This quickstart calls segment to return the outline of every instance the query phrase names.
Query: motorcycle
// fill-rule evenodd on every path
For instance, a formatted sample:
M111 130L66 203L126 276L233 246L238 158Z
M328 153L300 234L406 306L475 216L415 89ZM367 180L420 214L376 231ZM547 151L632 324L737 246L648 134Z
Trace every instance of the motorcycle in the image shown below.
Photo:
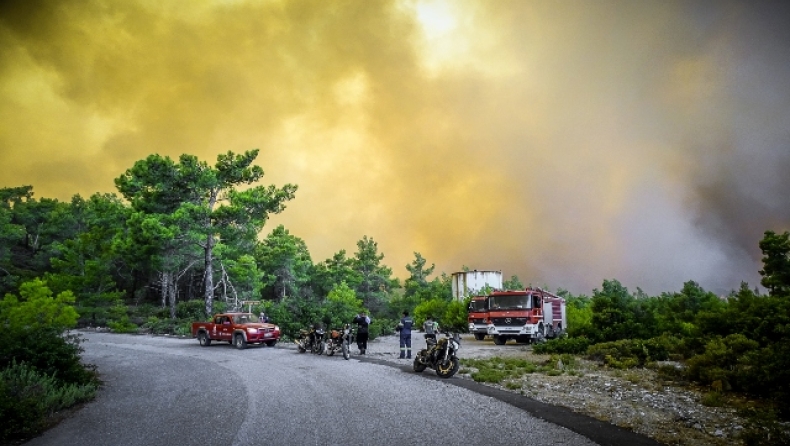
M298 339L294 341L296 343L299 353L304 353L309 350L311 353L320 355L324 353L326 346L324 339L324 329L318 326L314 326L310 330L300 329L300 334Z
M457 334L444 333L445 336L437 341L434 335L426 335L427 348L419 351L415 357L413 364L413 368L415 372L420 373L429 367L434 370L439 377L445 378L449 378L455 374L459 368L459 360L457 356L457 352L460 348L460 336Z
M338 351L342 351L343 358L347 360L350 358L350 346L353 341L353 331L350 324L347 324L341 329L330 330L327 334L326 345L326 356L333 356Z

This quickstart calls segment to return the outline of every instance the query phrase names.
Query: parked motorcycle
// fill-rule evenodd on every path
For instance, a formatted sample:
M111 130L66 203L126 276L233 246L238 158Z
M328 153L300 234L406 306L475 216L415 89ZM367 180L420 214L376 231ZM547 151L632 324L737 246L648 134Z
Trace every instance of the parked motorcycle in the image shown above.
M439 377L445 378L449 378L455 374L459 368L459 360L457 356L457 352L460 348L460 336L457 334L444 333L445 336L437 341L435 337L430 335L426 335L427 348L419 351L415 357L413 364L413 368L415 372L420 373L429 367L434 370Z
M343 358L347 360L350 358L350 345L353 339L353 331L350 324L347 324L341 329L330 330L327 334L325 344L326 342L326 355L333 356L338 351L342 351Z
M304 329L300 329L299 339L295 340L299 353L304 353L309 350L312 353L320 355L324 353L326 345L324 341L324 336L325 334L324 329L317 325L308 330Z

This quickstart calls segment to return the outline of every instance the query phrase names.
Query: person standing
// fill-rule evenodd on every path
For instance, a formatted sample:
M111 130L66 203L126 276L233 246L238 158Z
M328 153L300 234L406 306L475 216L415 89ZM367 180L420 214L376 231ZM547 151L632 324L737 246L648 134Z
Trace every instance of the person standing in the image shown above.
M423 330L425 334L426 339L430 337L436 340L436 335L439 331L439 327L438 323L434 321L432 316L428 315L426 320L423 324Z
M433 350L437 343L436 340L436 335L439 331L439 327L438 323L434 321L432 316L428 315L426 320L423 324L423 330L425 333L426 345L430 354L433 355Z
M414 322L410 316L408 311L403 311L403 316L398 325L398 330L400 333L400 359L410 359L412 346L411 343L411 332Z
M263 312L261 312L259 318L259 322L264 323L269 323L270 321L270 320L267 315Z
M359 349L359 354L364 355L366 354L368 335L369 337L369 324L371 323L371 319L367 315L365 311L361 311L351 322L357 324L357 345Z

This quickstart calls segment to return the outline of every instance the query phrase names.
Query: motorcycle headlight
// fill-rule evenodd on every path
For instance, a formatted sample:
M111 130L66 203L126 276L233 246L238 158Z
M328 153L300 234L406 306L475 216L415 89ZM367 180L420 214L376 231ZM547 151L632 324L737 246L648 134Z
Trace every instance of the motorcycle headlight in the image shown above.
M460 344L454 340L452 342L451 340L451 345L454 350L459 350L460 348Z

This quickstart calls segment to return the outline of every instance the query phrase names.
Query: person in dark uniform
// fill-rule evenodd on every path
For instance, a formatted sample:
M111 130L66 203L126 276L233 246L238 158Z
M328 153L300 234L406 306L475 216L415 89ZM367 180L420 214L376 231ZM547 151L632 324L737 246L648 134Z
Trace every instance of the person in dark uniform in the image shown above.
M410 359L412 346L411 343L411 332L414 322L412 318L409 315L408 311L403 311L403 316L396 329L400 332L400 359Z
M361 311L353 320L352 323L354 323L358 326L356 339L360 354L362 355L366 354L368 335L369 337L369 326L371 319L367 316L365 311Z

